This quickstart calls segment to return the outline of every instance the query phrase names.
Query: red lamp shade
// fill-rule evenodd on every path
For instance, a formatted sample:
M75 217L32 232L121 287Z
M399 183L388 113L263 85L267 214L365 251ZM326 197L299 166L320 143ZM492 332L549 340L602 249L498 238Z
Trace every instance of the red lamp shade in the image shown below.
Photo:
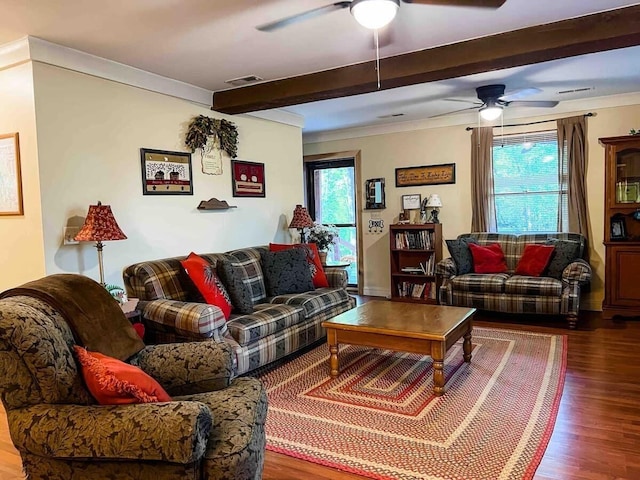
M118 240L122 240L127 238L118 225L114 217L110 205L102 205L99 200L97 205L90 205L88 213L83 226L79 232L74 238L77 241L96 241L96 247L98 254L98 261L100 276L100 283L105 286L102 254L103 246L102 241Z
M102 205L100 200L97 205L90 205L88 213L83 226L79 232L75 237L75 241L99 241L122 240L127 238L118 225L114 217L110 205Z
M289 225L289 228L293 228L302 229L308 227L313 227L314 223L309 214L306 208L301 205L296 205L293 214L292 220Z

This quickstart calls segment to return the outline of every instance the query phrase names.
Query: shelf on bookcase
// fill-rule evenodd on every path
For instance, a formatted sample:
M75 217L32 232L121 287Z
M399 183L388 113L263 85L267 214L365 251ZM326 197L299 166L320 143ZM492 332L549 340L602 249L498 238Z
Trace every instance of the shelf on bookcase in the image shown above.
M405 252L425 253L434 253L436 249L400 249L394 248L390 251Z
M391 274L394 277L409 277L417 279L435 279L435 275L418 274L408 273L399 272L395 272Z
M396 301L413 303L432 304L437 304L437 303L436 299L427 299L408 297L393 296L392 298L391 296L391 301Z

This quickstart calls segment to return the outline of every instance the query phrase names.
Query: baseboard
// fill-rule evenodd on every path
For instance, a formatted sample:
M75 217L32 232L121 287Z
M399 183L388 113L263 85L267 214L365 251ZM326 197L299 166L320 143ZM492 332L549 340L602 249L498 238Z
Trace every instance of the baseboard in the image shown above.
M372 296L382 297L386 298L390 298L390 293L388 289L372 287L364 287L363 290L363 295Z

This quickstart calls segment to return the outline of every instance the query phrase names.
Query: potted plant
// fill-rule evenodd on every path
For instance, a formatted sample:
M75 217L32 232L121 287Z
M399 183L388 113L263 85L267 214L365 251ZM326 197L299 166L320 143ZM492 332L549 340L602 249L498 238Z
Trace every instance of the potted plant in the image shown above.
M322 264L326 264L327 253L338 237L338 231L335 225L325 225L316 223L314 226L310 228L308 239L309 243L315 243L317 246Z

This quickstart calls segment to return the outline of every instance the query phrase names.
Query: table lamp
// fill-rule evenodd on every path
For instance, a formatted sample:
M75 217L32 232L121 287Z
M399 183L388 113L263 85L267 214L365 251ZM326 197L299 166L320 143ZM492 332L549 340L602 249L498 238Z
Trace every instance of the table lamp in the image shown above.
M100 283L105 286L102 254L103 246L103 241L122 240L127 238L118 225L114 217L110 205L102 205L99 200L97 205L90 205L85 222L81 229L74 238L77 241L97 241L95 246L97 250L100 276Z
M431 215L428 223L440 223L438 217L438 209L443 206L438 194L432 194L429 198L425 207L432 208Z
M309 214L306 208L299 204L294 209L292 221L290 223L288 228L297 228L300 232L300 243L306 243L306 237L304 229L309 227L313 227L314 223Z

